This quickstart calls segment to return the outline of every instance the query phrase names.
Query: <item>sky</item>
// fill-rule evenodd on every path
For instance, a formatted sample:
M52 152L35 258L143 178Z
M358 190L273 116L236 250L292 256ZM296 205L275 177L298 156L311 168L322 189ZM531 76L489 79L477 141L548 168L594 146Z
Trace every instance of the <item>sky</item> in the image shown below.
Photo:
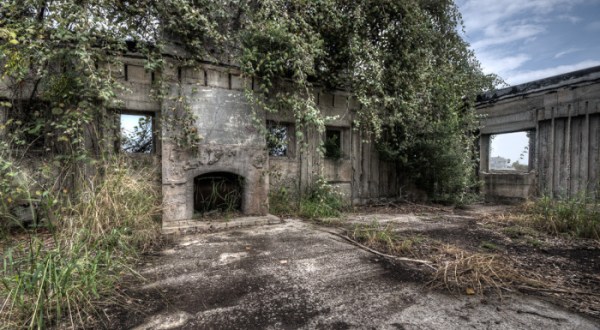
M600 0L455 0L463 17L465 33L464 38L471 46L485 73L496 73L509 85L515 85L560 74L600 65ZM497 135L492 142L491 156L501 156L512 161L519 159L524 147L529 144L525 132L520 133ZM527 164L527 156L519 162Z
M527 165L529 160L528 153L529 140L526 135L526 132L514 132L516 133L498 134L493 136L490 147L490 157L497 157L499 156L510 160L510 163L517 161L521 164Z
M465 29L465 38L470 44L482 66L484 73L496 73L510 86L581 69L600 65L600 0L456 0L463 17Z
M135 115L123 114L120 119L121 123L121 130L125 132L126 133L132 133L134 130L134 126L138 126L140 118L145 117L141 115Z

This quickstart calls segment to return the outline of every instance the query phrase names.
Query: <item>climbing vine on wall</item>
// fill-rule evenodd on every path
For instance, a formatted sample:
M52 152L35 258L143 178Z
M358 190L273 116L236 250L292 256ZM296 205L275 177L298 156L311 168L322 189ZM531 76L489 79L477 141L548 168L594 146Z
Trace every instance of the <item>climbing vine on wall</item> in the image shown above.
M461 37L461 17L453 1L407 0L318 0L234 0L224 1L206 0L128 1L92 0L83 2L23 0L7 0L0 9L0 45L3 77L11 82L10 111L40 113L41 131L59 144L69 144L69 159L81 159L89 156L90 148L81 138L85 134L103 132L92 128L108 109L118 106L114 93L121 88L117 81L118 55L131 50L147 59L147 70L160 71L164 63L164 46L174 43L188 50L185 63L237 63L247 79L254 79L254 89L246 93L255 111L291 111L296 121L298 135L310 126L322 131L327 119L318 109L313 88L347 90L358 102L354 127L378 140L381 153L434 194L460 193L472 183L472 144L476 127L472 103L478 92L493 85L494 77L483 75L473 54ZM183 122L188 129L178 142L183 146L198 143L190 116L172 116L173 120ZM36 97L44 101L42 106L33 110L30 102L17 101ZM185 100L176 99L175 112L185 114ZM97 157L105 147L99 142L92 151Z

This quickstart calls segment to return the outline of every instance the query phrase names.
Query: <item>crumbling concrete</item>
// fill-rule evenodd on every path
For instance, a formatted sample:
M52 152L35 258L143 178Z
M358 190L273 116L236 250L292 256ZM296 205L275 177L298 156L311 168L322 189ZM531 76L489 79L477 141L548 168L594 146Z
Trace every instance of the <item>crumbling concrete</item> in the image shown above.
M568 197L583 193L596 196L600 186L600 66L586 69L489 92L479 96L477 107L478 114L482 116L480 146L480 169L481 177L484 181L484 193L488 199L505 198L526 198L543 194L555 197ZM508 133L518 131L534 131L529 149L530 170L528 174L508 176L490 171L489 167L490 147L490 136L494 134Z
M140 298L140 311L134 308L118 317L116 328L155 329L240 329L347 329L351 328L404 329L463 329L467 328L488 329L598 329L598 323L535 298L518 295L507 295L502 299L477 296L455 296L429 291L416 282L415 273L401 265L393 267L379 258L309 224L296 220L288 220L282 224L210 234L183 236L177 243L146 262L139 271L149 281L142 287L128 291L131 296Z

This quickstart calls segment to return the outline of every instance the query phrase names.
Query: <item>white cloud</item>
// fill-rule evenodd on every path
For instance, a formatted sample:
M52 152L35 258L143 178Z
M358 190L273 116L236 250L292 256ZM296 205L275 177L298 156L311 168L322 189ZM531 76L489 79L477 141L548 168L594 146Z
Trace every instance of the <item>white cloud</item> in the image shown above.
M590 31L600 31L600 21L590 22L586 27L586 29Z
M584 49L578 48L571 48L564 51L562 51L556 54L554 57L556 59L560 58L566 55L571 54L573 53L582 51Z
M500 45L516 41L529 39L545 31L544 26L529 24L524 24L522 25L503 26L493 25L488 26L484 31L486 38L475 42L471 45L475 49L480 50L490 46Z
M600 65L600 61L596 60L587 60L578 63L537 70L525 71L517 71L510 75L510 79L506 79L509 84L513 85L527 82L535 80L549 77L557 75L587 68Z
M522 66L523 64L531 59L529 55L523 54L519 54L504 56L487 53L483 52L478 56L479 62L480 60L482 66L482 70L486 73L494 73L500 75L500 77L504 77L510 72Z
M564 13L569 10L575 5L584 2L584 0L529 0L525 1L521 0L463 0L458 2L464 20L467 31L476 31L482 29L487 26L510 20L519 15L532 18L545 15L554 12Z
M559 15L557 18L560 20L568 21L572 24L575 24L583 20L581 17L574 16L570 15L562 14L564 15Z
M571 48L565 49L555 48L561 43L555 42L538 43L536 48L526 45L533 40L540 40L547 30L552 32L553 26L558 22L569 22L575 27L583 28L600 31L600 21L593 22L586 25L576 7L584 3L591 4L600 3L600 0L456 0L463 17L467 37L480 62L484 72L497 74L511 84L515 84L546 77L600 64L594 56L588 56L589 60L575 64L563 65L569 54L588 50L586 45L571 43ZM555 67L539 70L525 70L529 64L536 68L552 65L548 58L554 57ZM541 59L535 61L531 59L538 59L542 54Z

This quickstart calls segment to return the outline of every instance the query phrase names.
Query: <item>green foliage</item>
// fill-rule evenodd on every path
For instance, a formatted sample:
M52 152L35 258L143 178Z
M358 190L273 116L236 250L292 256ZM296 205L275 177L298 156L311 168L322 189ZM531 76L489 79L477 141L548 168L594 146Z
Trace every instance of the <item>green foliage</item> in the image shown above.
M76 203L47 191L40 193L42 200L48 200L42 230L35 228L18 230L17 235L4 237L0 244L3 254L3 267L0 271L0 300L6 299L0 310L0 317L7 328L46 328L66 317L74 328L84 326L95 312L96 303L114 297L114 286L123 272L129 271L130 257L156 243L159 233L159 222L156 221L159 209L159 193L146 170L132 168L121 160L105 165L102 180L91 180L79 191L80 197Z
M562 234L567 234L575 237L596 239L600 239L600 205L597 200L583 195L579 195L568 199L553 199L546 196L539 199L531 210L534 217L534 225L543 230L555 235Z
M414 254L414 247L423 242L424 242L425 238L419 235L414 235L406 237L398 235L389 224L384 226L376 221L371 222L373 223L356 225L351 232L351 237L361 243L378 250L401 255L410 255Z
M339 160L342 156L341 147L340 134L331 134L330 136L326 136L325 140L323 144L324 152L324 156L333 160Z
M452 1L431 2L425 1L325 1L313 2L272 0L263 2L255 7L256 14L248 14L248 30L244 34L241 61L244 74L260 78L257 92L265 97L258 98L261 107L271 111L292 109L299 131L312 125L322 132L327 119L316 108L308 90L314 81L328 88L348 89L361 105L355 114L355 127L376 138L383 157L398 162L401 170L438 199L447 199L451 196L459 201L477 184L474 180L475 156L473 148L476 126L473 104L477 93L497 82L494 77L483 75L473 54L459 35L460 14Z
M348 203L345 203L341 194L332 186L326 182L323 178L319 178L315 182L301 198L299 206L298 215L310 219L337 217L342 213L340 213Z
M282 186L276 189L270 189L269 194L269 212L276 215L281 216L294 216L298 214L299 202L300 198L298 193L294 189L290 189L284 186Z

